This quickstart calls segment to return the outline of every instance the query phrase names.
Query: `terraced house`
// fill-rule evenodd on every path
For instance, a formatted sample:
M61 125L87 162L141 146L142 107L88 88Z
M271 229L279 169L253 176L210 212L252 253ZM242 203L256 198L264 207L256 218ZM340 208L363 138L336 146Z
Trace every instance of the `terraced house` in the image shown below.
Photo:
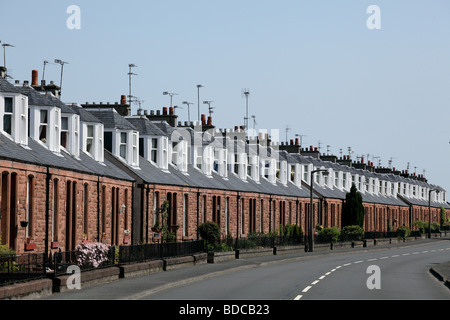
M66 104L60 100L58 85L37 82L37 72L33 70L31 85L28 81L12 83L6 80L3 69L0 85L0 165L2 173L0 195L1 212L0 223L1 241L18 252L33 251L70 250L83 241L100 241L114 245L151 242L158 239L153 228L158 218L158 209L165 200L169 204L167 220L170 229L178 241L198 238L197 228L202 222L213 221L219 225L223 236L244 237L253 232L268 233L288 224L300 225L305 233L309 233L311 203L314 211L313 225L340 227L342 207L347 193L354 183L362 195L365 209L365 231L384 231L410 225L417 220L428 220L428 204L432 205L431 220L438 223L441 207L445 208L448 219L450 211L445 190L429 183L424 177L375 166L370 162L352 162L347 155L342 158L321 154L314 148L302 149L297 142L279 143L266 134L250 137L240 128L217 130L210 119L203 116L200 122L180 122L172 107L132 114L123 95L119 103ZM310 174L319 169L323 171Z

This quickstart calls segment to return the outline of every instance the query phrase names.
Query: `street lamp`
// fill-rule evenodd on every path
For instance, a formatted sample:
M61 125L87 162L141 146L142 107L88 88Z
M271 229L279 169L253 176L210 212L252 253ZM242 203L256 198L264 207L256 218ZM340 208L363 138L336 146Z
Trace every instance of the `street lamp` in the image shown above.
M439 192L439 190L437 189L431 189L429 190L428 203L429 218L428 233L428 238L431 238L431 192L435 191L437 195Z
M310 239L309 252L313 252L314 250L314 222L313 201L313 185L314 183L313 178L313 174L316 173L323 172L323 175L328 175L328 170L320 169L309 172L311 173L310 174Z

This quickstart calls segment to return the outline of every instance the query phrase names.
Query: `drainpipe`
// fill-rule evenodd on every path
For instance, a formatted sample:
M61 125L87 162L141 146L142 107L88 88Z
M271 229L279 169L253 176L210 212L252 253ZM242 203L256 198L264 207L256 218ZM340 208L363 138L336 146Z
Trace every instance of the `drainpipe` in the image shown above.
M272 231L272 196L270 193L269 198L269 232Z
M146 188L146 241L148 244L149 236L149 201L149 195L150 189L148 185ZM133 215L134 217L134 214Z
M100 204L100 176L98 176L97 183L97 241L100 241Z
M45 274L46 272L46 267L48 262L49 254L48 242L49 238L49 200L50 182L51 176L49 172L49 166L47 166L46 169L46 195L45 216L45 249L44 266Z
M238 239L240 234L239 233L240 224L238 223L240 222L239 219L241 205L240 200L240 195L238 191L237 196L237 212L236 210L237 214L237 228L236 235L237 235L236 239Z
M199 225L200 207L199 207L200 205L200 192L198 188L197 195L197 229L196 236L198 241L199 239L199 233L198 229Z

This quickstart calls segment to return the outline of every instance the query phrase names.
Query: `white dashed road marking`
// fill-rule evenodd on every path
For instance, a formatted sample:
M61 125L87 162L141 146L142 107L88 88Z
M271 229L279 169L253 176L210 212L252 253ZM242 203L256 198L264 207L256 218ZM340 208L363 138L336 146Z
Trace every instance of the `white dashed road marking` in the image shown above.
M338 266L323 275L318 278L318 280L313 281L310 286L305 287L302 291L304 293L308 292L312 287L312 285L318 284L317 283L321 280L322 280L333 272L342 267L345 267L354 264L358 264L360 263L373 261L386 259L390 258L387 256L383 256L385 257L376 258L372 258L365 260L361 260L350 263L343 264L342 266ZM450 246L449 248L434 250L428 251L428 250L420 252L412 252L413 255L439 251L450 250ZM302 295L298 295L293 299L295 300L299 300L304 296ZM411 253L405 253L401 256L407 256L411 254ZM399 257L400 255L392 255L391 258Z

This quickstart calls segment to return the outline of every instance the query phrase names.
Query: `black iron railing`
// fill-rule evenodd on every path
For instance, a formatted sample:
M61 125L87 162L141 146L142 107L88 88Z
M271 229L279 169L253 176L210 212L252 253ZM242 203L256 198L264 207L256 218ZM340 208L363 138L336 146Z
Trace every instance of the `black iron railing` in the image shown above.
M13 255L0 257L0 286L6 285L18 282L43 278L46 277L45 256L43 253L29 253L31 254Z
M133 245L121 246L119 248L118 259L118 263L122 264L145 261L173 257L190 255L205 251L203 240L197 240L193 241L160 243L153 243Z

